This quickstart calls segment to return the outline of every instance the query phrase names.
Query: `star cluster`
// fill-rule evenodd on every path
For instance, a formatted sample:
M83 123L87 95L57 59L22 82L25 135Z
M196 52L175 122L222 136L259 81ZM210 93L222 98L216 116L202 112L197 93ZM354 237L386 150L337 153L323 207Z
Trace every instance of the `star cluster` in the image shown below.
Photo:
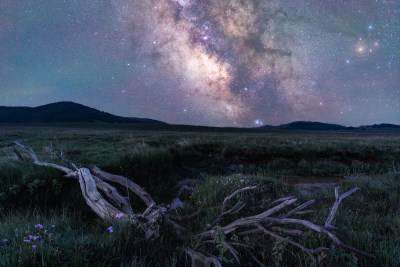
M95 1L49 0L34 3L5 0L0 3L0 105L36 105L63 100L72 100L120 115L153 118L171 123L224 126L259 126L265 124L280 124L298 120L309 120L354 125L388 122L400 124L400 9L397 1L377 1L262 0L199 0Z

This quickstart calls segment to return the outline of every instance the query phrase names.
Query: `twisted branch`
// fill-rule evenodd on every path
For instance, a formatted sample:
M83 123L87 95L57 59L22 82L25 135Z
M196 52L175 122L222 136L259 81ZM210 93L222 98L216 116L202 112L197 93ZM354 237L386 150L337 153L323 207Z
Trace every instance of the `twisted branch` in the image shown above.
M64 177L78 180L84 198L89 207L100 217L104 219L121 218L136 225L140 225L144 229L146 238L155 240L160 234L160 228L165 221L169 222L183 241L188 230L174 221L187 220L199 215L199 211L186 216L169 216L169 207L156 204L150 195L142 187L125 177L108 173L93 165L87 168L79 167L74 163L63 156L61 150L59 154L55 154L51 144L51 153L56 155L63 161L68 164L70 168L51 163L40 161L35 152L30 148L14 141L16 145L26 150L33 159L36 165L54 168L65 173ZM304 231L281 227L281 225L299 225L323 234L329 237L335 245L374 259L374 255L345 244L329 231L337 228L331 225L342 200L360 189L355 188L339 196L339 187L335 187L335 202L323 227L305 220L293 218L291 216L306 214L314 211L304 209L314 203L314 200L310 200L286 212L282 211L287 207L295 203L297 199L293 196L277 199L269 204L269 209L256 215L240 218L219 228L226 235L234 235L241 237L251 235L266 235L278 240L284 241L300 249L306 253L315 261L314 255L328 249L324 247L313 249L308 248L282 235L295 236L301 236ZM227 196L222 203L220 215L209 225L214 225L223 220L227 215L239 213L245 204L240 201L228 209L228 201L243 191L255 190L258 186L249 186L240 189ZM106 182L113 182L124 186L142 199L148 208L141 214L134 213L129 203L129 198L121 195L116 188ZM243 250L250 255L254 262L261 266L265 266L250 251L251 247L235 239L235 243L223 240L220 245L224 246L237 263L240 264L239 249ZM222 266L217 257L204 250L204 254L187 247L184 251L190 257L192 266L196 266L196 262L200 262L206 266ZM196 241L200 244L217 244L213 239L213 230L208 230L189 237L189 241ZM21 161L22 157L15 148L11 149ZM102 191L112 203L111 204L99 193L98 189Z

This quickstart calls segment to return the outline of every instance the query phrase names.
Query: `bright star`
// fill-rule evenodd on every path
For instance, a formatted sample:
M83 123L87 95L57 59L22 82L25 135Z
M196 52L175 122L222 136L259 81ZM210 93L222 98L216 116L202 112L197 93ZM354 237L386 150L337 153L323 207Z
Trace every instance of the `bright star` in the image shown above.
M360 54L363 54L365 51L365 47L363 45L359 45L356 49L356 52Z
M257 119L253 122L257 125L261 125L264 123L260 120Z

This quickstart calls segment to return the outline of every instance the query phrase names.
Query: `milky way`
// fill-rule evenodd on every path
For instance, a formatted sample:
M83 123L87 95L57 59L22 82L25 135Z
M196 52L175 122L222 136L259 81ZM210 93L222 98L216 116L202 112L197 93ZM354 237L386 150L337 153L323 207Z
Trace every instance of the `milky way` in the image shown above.
M293 54L300 44L294 44L285 33L285 21L288 15L278 9L276 4L267 2L219 1L147 1L143 3L134 3L128 13L132 11L130 18L136 49L144 49L143 54L154 59L156 72L167 72L169 81L167 90L173 88L173 102L178 102L178 106L183 106L187 112L200 115L206 119L211 118L219 124L239 125L253 123L253 120L260 124L264 121L288 120L318 113L322 99L315 87L315 82L305 66L309 55L298 56Z
M0 63L1 104L33 105L60 100L72 100L121 115L153 118L172 123L223 126L255 126L265 124L280 124L298 120L311 120L354 125L387 122L400 124L400 12L398 1L340 1L208 0L182 0L114 1L108 4L98 1L59 1L64 7L45 1L38 5L16 4L10 0L2 4L5 11L0 11L0 37L11 35L14 27L27 27L19 34L14 32L13 40L0 40L0 53L8 48L16 51ZM40 27L44 20L40 15L47 11L55 16L45 21L50 30L43 32ZM35 29L17 20L17 13L35 25ZM18 81L13 85L12 81L29 76L30 83ZM40 46L44 49L35 54L28 51ZM30 46L25 42L29 39L33 40ZM21 57L27 62L21 64ZM44 41L47 35L50 40Z

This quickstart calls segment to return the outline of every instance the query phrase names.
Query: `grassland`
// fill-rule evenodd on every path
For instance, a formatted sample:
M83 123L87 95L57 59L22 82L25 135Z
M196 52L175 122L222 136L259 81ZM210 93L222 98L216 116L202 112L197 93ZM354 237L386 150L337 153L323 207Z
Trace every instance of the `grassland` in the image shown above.
M41 159L61 164L58 158L50 153L51 149L61 149L66 157L82 165L94 164L107 171L126 176L145 188L158 203L170 203L180 190L176 185L189 178L193 180L194 192L181 196L185 204L184 209L178 211L181 216L200 209L200 216L185 222L185 227L194 233L206 229L207 224L218 216L220 205L225 197L245 184L257 184L261 186L254 192L240 195L242 201L250 205L260 200L270 200L294 194L301 203L315 198L314 213L303 218L322 225L334 200L333 187L311 191L305 194L296 187L285 183L281 177L334 176L347 177L340 180L341 192L358 186L362 189L343 201L333 223L339 229L334 233L345 243L375 254L378 258L373 262L367 258L333 247L328 239L308 230L298 241L309 247L328 246L330 250L319 255L316 263L320 265L355 266L359 265L400 266L400 143L400 132L368 131L321 132L238 129L216 129L205 127L180 126L100 125L55 124L45 125L1 125L0 133L0 266L60 265L65 266L181 266L190 264L183 251L185 245L202 246L195 243L183 244L171 229L166 228L159 242L147 242L142 236L139 229L134 229L122 224L113 224L113 232L107 229L111 223L99 220L86 204L81 194L78 181L63 178L58 171L33 165L26 154L22 153L26 161L20 162L9 148L13 146L12 141L16 140L33 148ZM246 238L247 244L257 249L256 256L268 266L309 266L313 264L305 253L282 242L262 237ZM134 209L140 210L144 208L138 198L129 196ZM239 252L243 265L251 265L250 256L245 252ZM123 194L127 189L117 187ZM226 253L226 260L231 260Z

